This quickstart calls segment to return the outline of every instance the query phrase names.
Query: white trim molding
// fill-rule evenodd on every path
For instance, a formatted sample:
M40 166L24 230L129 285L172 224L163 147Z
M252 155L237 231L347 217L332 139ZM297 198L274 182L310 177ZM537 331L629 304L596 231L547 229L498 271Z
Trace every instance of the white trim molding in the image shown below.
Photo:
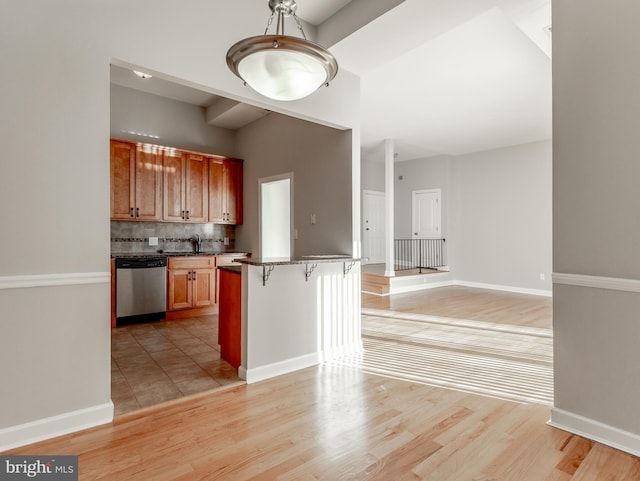
M241 365L239 369L239 377L243 378L249 384L286 374L302 369L316 365L320 363L320 356L318 352L310 354L258 367L247 369Z
M417 279L412 281L412 277L393 277L390 284L390 293L382 294L372 293L384 296L394 294L410 292L433 288L453 286L459 286L516 293L546 297L552 297L552 291L548 290L525 288L511 286L490 284L455 280L448 280L437 282L435 280L444 276L449 276L449 271L435 274L429 274L422 277L418 276L412 276Z
M640 280L632 279L606 277L576 274L558 273L553 273L552 277L554 284L558 284L585 287L613 290L640 293Z
M114 414L114 406L113 401L103 404L26 423L8 428L0 429L0 452L33 443L112 422Z
M636 456L640 456L640 436L636 434L616 428L606 424L557 408L552 408L550 418L547 424L554 427L592 440L611 447L618 449Z
M469 287L492 290L539 296L546 297L552 297L552 291L539 289L525 288L502 285L498 285L463 281L455 281L455 284L460 286Z
M46 274L7 276L0 276L0 290L6 289L41 287L61 286L91 284L96 284L109 283L111 278L110 272L89 272L85 273L68 273Z

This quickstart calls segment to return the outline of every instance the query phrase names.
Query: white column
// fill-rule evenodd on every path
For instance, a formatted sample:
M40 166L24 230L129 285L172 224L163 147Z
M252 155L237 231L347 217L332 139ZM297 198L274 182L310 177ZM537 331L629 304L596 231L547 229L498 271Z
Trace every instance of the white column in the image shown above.
M394 266L394 176L394 143L393 139L386 139L385 142L385 275L390 277L395 275Z

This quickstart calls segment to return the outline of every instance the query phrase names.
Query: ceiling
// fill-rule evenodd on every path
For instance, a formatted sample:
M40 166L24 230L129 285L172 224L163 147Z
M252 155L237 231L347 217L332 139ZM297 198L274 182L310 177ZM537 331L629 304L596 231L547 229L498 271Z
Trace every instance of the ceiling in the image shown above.
M377 13L371 0L298 0L298 16L316 27L317 38L339 38L327 46L336 57L341 68L360 75L362 116L361 133L363 160L384 160L384 139L393 139L398 161L442 155L459 155L551 138L551 0L376 0ZM113 66L112 82L208 108L207 119L210 124L235 129L269 113L263 109L248 106L156 78L142 80L132 75L130 71ZM340 25L341 32L332 36L335 25Z

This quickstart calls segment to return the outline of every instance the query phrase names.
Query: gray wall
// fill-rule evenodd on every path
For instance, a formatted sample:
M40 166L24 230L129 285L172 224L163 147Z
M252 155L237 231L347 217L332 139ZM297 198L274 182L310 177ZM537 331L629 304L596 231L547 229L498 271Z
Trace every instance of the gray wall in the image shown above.
M552 182L551 141L544 141L454 157L445 156L395 163L395 238L411 238L412 191L438 188L442 190L442 234L446 238L447 262L455 279L459 281L517 288L549 291L551 287L552 241L551 228L552 224L551 191ZM546 280L539 279L541 272Z
M272 113L238 131L238 153L244 160L244 224L237 228L237 249L259 253L258 222L258 179L290 172L294 172L294 225L298 232L298 238L294 243L294 255L331 254L352 254L351 218L352 214L351 181L351 132L334 129ZM311 225L310 214L316 214L317 224Z
M555 391L555 409L640 436L640 384L638 380L640 325L638 314L640 310L640 254L640 198L638 184L640 177L640 135L638 81L640 74L638 59L640 3L633 1L564 0L553 3L554 168L553 173L554 217L554 283ZM591 287L579 286L587 282Z
M452 268L458 280L531 289L551 290L552 243L551 141L544 141L456 157L454 163L451 225L448 246L454 253ZM545 274L545 280L540 279L540 273Z
M46 436L53 428L42 419L63 414L66 430L106 420L85 414L110 404L109 355L110 351L109 318L109 211L110 63L135 67L234 99L319 122L347 128L358 128L359 82L356 76L342 70L329 89L322 89L309 98L284 105L266 99L244 87L225 65L225 54L233 40L251 36L264 27L264 4L246 1L240 13L234 3L158 0L93 2L36 0L28 2L10 2L9 14L0 15L0 41L3 65L0 71L0 143L4 152L0 164L0 205L20 207L0 210L3 233L0 243L0 299L0 379L12 380L12 389L3 389L0 422L0 446L6 437L25 434L19 423L36 422ZM354 149L349 157L359 167L359 152ZM42 287L28 287L33 280ZM16 380L16 365L22 375Z
M394 205L395 238L412 239L412 192L417 190L434 189L441 189L442 237L447 238L448 234L449 214L452 210L450 202L452 166L452 158L443 156L396 163L394 167Z
M363 159L361 166L361 186L363 190L369 190L381 192L385 192L385 166L384 162L366 161Z
M235 131L212 126L206 124L204 108L121 86L112 83L110 89L111 93L110 102L111 109L110 118L111 136L119 139L149 143L182 149L235 157ZM139 136L128 132L136 132L157 135L158 139Z

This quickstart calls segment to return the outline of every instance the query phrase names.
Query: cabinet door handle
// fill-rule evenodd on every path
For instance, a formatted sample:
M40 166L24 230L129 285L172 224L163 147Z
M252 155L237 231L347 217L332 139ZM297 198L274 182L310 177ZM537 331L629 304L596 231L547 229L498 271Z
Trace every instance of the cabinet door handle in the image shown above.
M131 218L135 217L134 213L134 209L132 206L130 209L130 217L133 217Z
M191 273L189 270L188 275L188 276L187 280L190 281L191 281Z
M195 281L196 279L196 273L197 272L193 271L193 276L192 280Z
M181 216L184 220L185 218L185 212L183 209L181 212Z
M136 216L137 218L141 217L139 215L139 208L136 208Z
M189 218L189 210L187 210L186 213L186 220L189 220L190 216Z

